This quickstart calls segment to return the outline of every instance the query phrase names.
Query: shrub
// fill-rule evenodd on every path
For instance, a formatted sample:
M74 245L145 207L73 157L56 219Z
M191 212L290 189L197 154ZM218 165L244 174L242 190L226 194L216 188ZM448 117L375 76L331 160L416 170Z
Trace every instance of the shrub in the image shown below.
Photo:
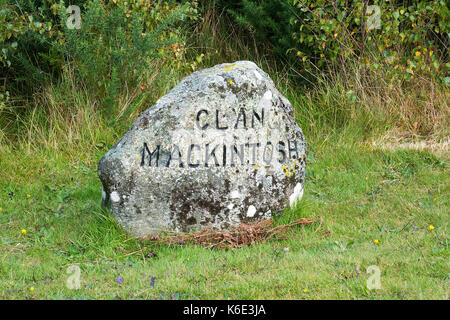
M56 76L60 74L63 60L52 47L55 42L61 41L61 31L58 13L59 5L53 1L45 0L15 0L4 0L0 8L0 67L8 86L21 94L31 94L43 82L50 76ZM71 4L82 6L88 1L86 0L74 0Z
M130 87L137 86L138 79L149 65L151 59L164 57L165 65L174 64L180 67L186 63L184 59L184 45L182 38L185 25L189 22L197 19L196 2L182 4L173 1L169 3L161 1L153 2L134 0L127 1L83 0L70 2L81 7L81 29L69 29L66 23L70 17L63 2L57 3L48 0L36 1L27 0L21 1L5 0L0 12L0 50L0 63L6 84L0 90L0 101L4 105L8 89L12 89L16 95L30 96L43 84L58 79L63 75L74 75L76 84L86 86L98 100L102 106L112 108L117 104L116 97L121 90L125 91ZM71 72L66 72L68 68L72 68Z
M296 61L295 71L305 79L312 80L322 71L336 66L345 73L347 67L357 61L362 71L369 71L396 85L409 81L419 74L439 80L449 84L448 70L449 12L447 2L441 1L420 0L416 1L398 0L389 1L379 0L283 0L269 1L263 0L253 1L249 0L233 1L221 0L219 5L227 8L238 24L248 29L262 42L269 42L275 50L290 61Z
M445 63L448 57L449 10L445 1L374 1L371 6L368 1L353 0L349 1L337 0L328 1L322 0L288 0L298 9L299 18L292 21L298 27L293 36L299 44L293 50L304 65L310 69L312 64L319 67L332 63L337 63L344 68L349 60L357 60L362 68L366 68L385 77L389 82L397 84L413 79L415 74L422 74L448 82L447 74L449 65Z
M128 13L125 7L117 6L106 8L98 1L92 1L84 12L80 30L63 27L64 41L62 45L57 45L60 51L73 66L76 77L92 94L108 112L114 111L117 94L123 89L125 90L129 87L137 87L140 75L148 68L150 59L160 57L159 49L180 40L173 36L165 37L164 33L172 22L176 21L181 12L173 13L162 21L151 31L144 29L143 16L136 12ZM62 21L66 20L65 11L62 11Z
M225 7L230 15L234 18L237 23L246 29L259 41L264 41L269 42L274 51L281 56L285 56L287 51L295 45L295 40L291 37L295 30L291 22L294 15L294 6L287 1L283 0L263 0L259 1L243 0L239 2L222 1L221 5Z

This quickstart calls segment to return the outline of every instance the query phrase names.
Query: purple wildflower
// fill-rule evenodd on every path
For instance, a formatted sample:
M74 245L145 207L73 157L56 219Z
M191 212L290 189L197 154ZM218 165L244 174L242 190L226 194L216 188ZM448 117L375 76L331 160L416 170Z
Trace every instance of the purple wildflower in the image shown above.
M150 287L153 288L154 288L155 282L155 278L156 277L152 276L150 282Z

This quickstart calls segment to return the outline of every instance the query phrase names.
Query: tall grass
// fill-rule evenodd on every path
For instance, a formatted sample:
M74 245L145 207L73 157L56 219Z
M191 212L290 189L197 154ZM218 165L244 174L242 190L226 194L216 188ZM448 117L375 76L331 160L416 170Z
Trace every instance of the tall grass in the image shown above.
M373 73L362 76L359 72L360 68L356 67L346 71L346 77L343 72L335 70L319 76L316 83L308 88L299 88L289 84L285 85L285 92L297 106L296 110L298 120L310 133L328 131L334 134L347 128L359 128L358 133L362 141L373 136L379 136L390 132L400 139L425 139L439 141L449 136L449 129L450 109L448 103L450 96L450 92L446 86L431 79L425 78L419 78L412 82L407 87L393 86L384 81L382 76Z
M129 237L111 216L100 208L101 184L96 173L97 161L128 129L132 121L171 89L188 72L167 66L165 59L154 59L138 80L138 85L121 88L117 96L117 107L106 116L89 88L78 79L72 65L66 65L59 81L47 81L27 100L13 98L0 113L0 244L0 299L112 299L116 298L141 299L265 299L448 299L448 172L445 162L429 153L398 150L372 150L370 141L393 134L398 139L425 139L437 142L448 136L449 90L429 79L417 77L408 87L389 87L380 74L368 73L362 75L349 66L344 73L339 66L330 65L328 73L317 73L315 83L301 86L295 79L296 69L275 59L268 44L256 42L252 35L243 33L218 9L213 6L203 8L203 18L189 34L187 60L205 54L198 68L239 60L252 60L271 75L277 87L294 105L295 117L305 134L308 144L308 159L304 198L297 208L290 209L278 218L277 223L286 223L301 217L323 216L324 222L320 229L306 227L289 234L286 239L224 252L191 246L181 247L157 246ZM66 268L74 263L82 268L82 287L79 291L66 288ZM367 267L378 265L382 272L382 290L366 290ZM120 275L125 282L119 286L116 280Z
M91 91L78 80L70 65L66 66L62 78L57 82L50 81L32 96L31 100L17 101L4 110L4 115L0 120L0 148L5 149L7 145L15 145L19 148L23 148L27 152L32 152L38 149L51 149L69 153L69 155L80 155L79 150L90 150L101 146L113 144L127 129L132 121L143 111L153 104L181 79L182 75L177 71L165 67L163 61L154 58L147 70L141 76L140 85L123 90L117 97L118 108L109 113L106 118L97 99L91 95Z
M342 66L330 64L327 72L317 72L315 83L304 85L295 80L296 69L276 58L268 44L259 42L252 36L237 27L224 11L219 9L213 3L202 7L202 19L193 27L187 40L187 61L203 54L203 59L198 68L209 67L219 63L241 60L252 60L271 75L279 89L285 94L295 107L296 118L309 140L322 141L338 136L353 141L366 141L387 135L402 139L425 139L437 142L449 136L449 89L432 79L418 76L405 87L393 86L385 81L382 72L367 71L363 74L357 63L346 63L346 69L342 71ZM47 148L72 150L78 148L88 149L104 144L110 144L124 133L135 118L174 86L187 72L168 66L163 59L152 59L148 69L140 76L139 85L122 89L117 97L117 107L108 114L108 121L101 113L99 103L77 77L72 65L67 65L59 82L47 82L26 104L32 108L20 108L20 102L6 110L0 117L0 151L7 144L17 142L31 152L35 148ZM27 112L16 112L23 109Z
M446 86L433 79L419 74L405 86L394 86L387 81L383 70L365 70L360 67L357 60L347 61L344 65L329 63L325 69L314 74L315 82L306 84L297 82L299 72L286 61L281 61L274 53L269 45L256 40L254 35L245 32L237 26L224 10L218 8L213 4L204 6L202 23L198 24L190 40L192 50L197 54L205 53L205 66L238 60L252 60L271 75L277 86L290 100L295 107L297 120L309 136L323 137L344 132L353 132L354 138L361 140L384 135L388 132L400 139L423 139L439 141L448 137L450 112L448 104L450 92ZM380 53L373 52L366 55L376 55Z

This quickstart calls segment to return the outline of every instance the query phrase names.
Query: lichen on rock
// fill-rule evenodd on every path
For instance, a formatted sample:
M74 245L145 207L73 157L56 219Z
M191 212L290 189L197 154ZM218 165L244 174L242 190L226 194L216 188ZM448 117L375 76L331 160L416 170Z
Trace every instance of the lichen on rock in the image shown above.
M267 218L289 205L294 205L302 197L305 173L306 143L302 131L294 120L292 105L276 88L269 76L251 61L239 61L231 64L223 64L196 72L186 77L166 95L161 98L135 121L131 128L109 152L99 162L98 173L103 185L103 203L109 207L120 225L133 235L140 236L168 231L183 232L196 231L204 227L224 229L246 222Z

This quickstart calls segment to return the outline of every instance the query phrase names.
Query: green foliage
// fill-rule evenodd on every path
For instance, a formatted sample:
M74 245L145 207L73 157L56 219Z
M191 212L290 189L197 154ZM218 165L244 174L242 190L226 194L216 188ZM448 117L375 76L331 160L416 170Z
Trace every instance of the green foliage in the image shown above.
M172 15L175 10L178 10L184 7L184 9L179 18L181 22L188 21L197 21L199 17L198 5L197 1L188 2L183 5L175 1L157 1L127 0L129 1L112 0L109 4L125 9L128 18L134 13L138 13L142 18L145 28L151 32L157 27L157 25ZM177 33L181 30L170 30Z
M67 11L66 4L45 0L40 1L22 0L5 0L0 5L0 66L4 80L0 89L0 103L3 108L7 97L6 92L30 98L43 84L59 79L63 75L75 75L74 83L78 86L87 86L102 106L108 106L112 110L117 103L116 98L120 90L137 87L139 77L144 74L152 59L163 57L167 66L176 65L180 70L188 64L186 60L183 38L185 27L198 18L197 2L182 4L175 2L114 1L102 0L90 1L86 0L72 1L70 5L78 5L81 9L81 29L69 29L66 23L72 13Z
M28 112L6 121L2 109L16 99L15 92L0 94L0 275L0 299L212 299L448 299L448 231L449 185L447 141L449 90L424 74L424 81L391 88L382 81L350 87L347 75L354 70L353 80L364 74L361 70L381 73L389 65L401 75L424 73L418 58L435 56L440 65L435 74L440 77L447 57L446 8L442 6L443 14L415 17L416 29L426 19L439 28L439 33L432 29L411 38L411 28L400 8L397 19L404 21L398 26L385 27L391 20L383 17L381 28L361 31L361 23L353 34L341 25L327 29L326 19L347 20L345 15L328 7L334 3L342 8L342 1L308 1L322 6L324 25L310 11L320 13L320 8L311 5L303 12L295 1L276 1L281 8L272 7L269 1L246 1L247 9L239 2L221 1L253 36L249 38L223 27L229 22L219 14L198 16L196 1L192 2L175 18L182 7L179 2L145 1L70 1L81 6L82 21L81 30L68 30L65 25L66 14L60 4L53 1L0 0L1 22L0 45L7 50L3 57L1 75L16 83L29 84L33 94L22 106ZM322 224L294 229L283 239L229 251L217 251L195 246L162 246L129 237L119 226L110 213L100 208L101 184L96 173L98 161L121 137L137 114L165 93L187 72L202 66L243 58L254 59L274 79L276 86L294 106L294 115L308 140L308 162L303 201L274 219L276 224L287 223L301 217L322 216ZM414 129L429 121L444 132L443 144L433 135L424 147L435 151L403 150L397 135L393 144L372 139L386 136L399 120L413 125L413 137L420 135ZM291 81L285 65L280 73L273 60L255 59L248 43L254 38L270 44L275 51L298 61L297 70L306 70L319 80L307 90ZM100 103L104 115L125 99L132 101L134 92L142 92L132 103L137 113L113 127L98 110ZM76 264L82 269L81 289L73 290L66 287L67 267ZM381 290L367 290L367 268L372 265L381 268ZM182 40L191 21L197 23L198 39L211 38L195 44ZM426 1L389 1L389 7L417 7ZM387 64L378 46L395 53L393 63ZM416 64L411 74L401 69L409 60ZM392 27L407 33L404 43L400 34L392 38ZM262 46L261 57L272 56L272 49ZM324 75L323 70L337 64L337 72ZM388 46L383 42L385 36L396 43ZM379 67L365 66L365 59ZM289 3L294 11L281 9ZM119 276L124 278L122 285L115 282ZM255 10L249 18L245 10ZM305 32L304 42L300 42L301 32ZM357 3L349 0L351 9ZM423 148L415 144L407 148ZM364 50L356 44L364 43Z
M275 52L284 57L287 50L293 47L296 44L291 35L295 30L291 23L294 11L294 7L288 2L284 0L265 0L259 1L243 0L239 2L221 1L219 5L225 7L228 13L234 18L237 23L245 28L259 41L268 41Z
M308 166L303 199L296 208L289 209L276 219L276 225L289 223L300 217L322 216L322 224L309 225L289 231L282 239L232 250L213 250L196 246L164 246L134 238L120 228L111 213L100 208L101 184L97 176L97 164L100 157L115 143L122 133L110 127L99 124L86 133L85 138L72 145L62 143L57 147L39 147L28 152L23 145L7 146L0 159L0 261L0 299L168 299L176 295L184 299L448 299L448 239L449 177L448 166L437 164L442 160L424 152L393 150L374 150L355 143L358 136L346 135L344 131L308 140ZM81 267L81 287L77 290L67 288L67 268L72 265ZM380 267L382 288L378 290L367 290L367 281L371 275L365 271L372 265ZM106 143L95 148L95 141L102 141ZM120 286L115 279L124 277Z
M172 68L176 69L182 72L193 71L198 64L196 60L201 59L201 55L195 57L194 61L188 61L185 35L189 33L189 28L201 19L197 1L193 1L182 4L182 1L160 1L154 2L138 0L121 1L113 0L112 3L118 7L124 9L127 19L131 19L134 14L140 15L145 31L152 33L158 30L158 26L163 23L177 12L177 22L173 25L174 27L161 31L161 39L175 38L179 39L170 45L161 47L158 51L164 58L166 66Z
M25 17L18 15L11 6L3 6L0 12L0 46L1 44L0 62L4 65L11 66L11 62L8 58L8 52L17 49L17 39L19 35L23 34L28 25Z
M55 42L60 41L62 36L58 12L58 8L62 5L49 0L4 0L0 7L0 68L6 79L7 85L22 94L31 94L49 76L60 75L63 60L52 47ZM89 1L86 0L72 1L72 4L82 6Z
M412 79L418 74L436 78L446 83L450 82L448 75L449 68L448 59L449 23L448 19L450 15L447 2L425 0L413 1L314 0L282 0L272 1L260 0L256 1L244 0L236 2L224 0L219 2L220 6L227 8L238 24L247 28L259 41L267 43L277 52L282 54L290 62L294 61L298 73L304 78L313 80L321 70L336 66L345 72L349 62L357 61L362 71L367 70L393 84L399 84Z
M444 79L448 72L448 64L445 63L448 57L449 11L445 1L374 1L372 5L367 2L357 0L349 1L335 0L331 1L317 0L288 0L297 7L299 18L292 22L298 27L293 35L298 42L294 50L302 63L310 69L312 64L319 67L336 62L345 67L349 60L359 61L361 67L384 75L392 83L400 83L404 80L411 80L416 73L425 74L429 76Z
M48 45L45 45L45 39L52 31L52 23L44 20L44 14L47 1L24 1L4 0L0 2L0 72L1 76L0 89L0 119L5 117L3 112L6 110L11 98L11 90L14 92L21 91L23 95L25 92L30 93L30 88L37 87L42 80L46 70L44 72L45 59L41 59L41 54L48 50Z
M167 36L164 34L179 17L182 11L173 12L153 26L153 30L148 31L149 27L144 28L143 15L138 12L127 12L126 8L121 6L115 6L109 9L105 8L99 1L94 1L88 5L79 30L64 28L64 43L58 46L61 53L74 63L73 68L77 79L81 81L101 103L103 107L108 107L109 112L114 111L117 95L121 89L137 87L139 78L149 66L149 60L163 56L158 50L179 40L177 37L171 35ZM66 21L65 11L63 10L61 20Z

